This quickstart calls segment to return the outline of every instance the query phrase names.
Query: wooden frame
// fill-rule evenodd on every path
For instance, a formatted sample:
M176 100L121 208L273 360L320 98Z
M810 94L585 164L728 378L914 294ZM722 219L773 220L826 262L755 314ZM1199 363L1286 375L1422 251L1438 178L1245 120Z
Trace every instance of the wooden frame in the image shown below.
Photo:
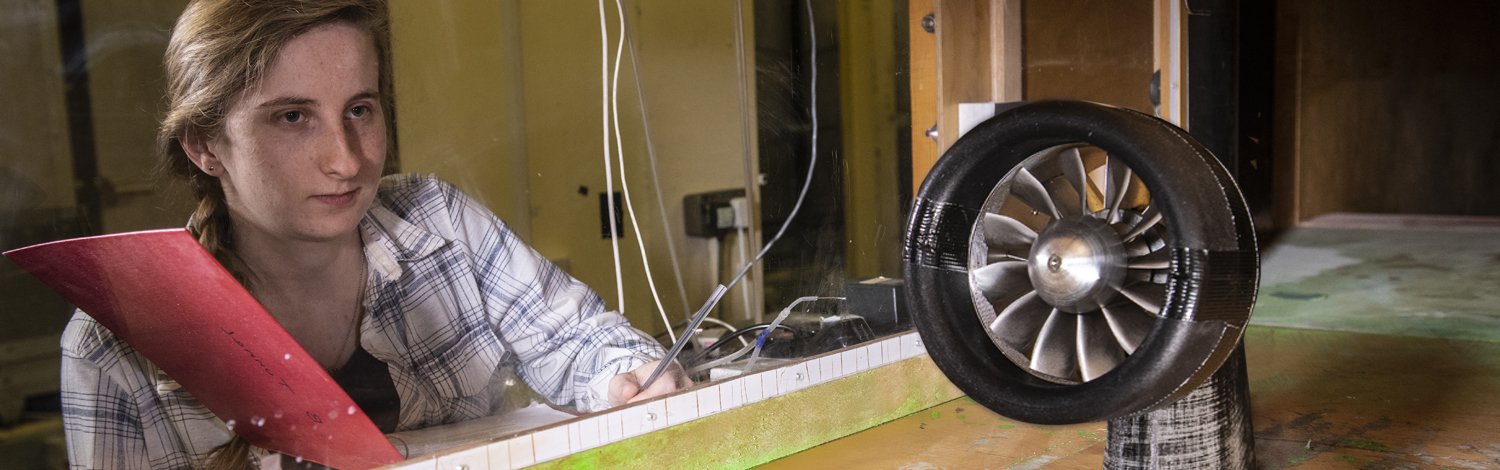
M1155 43L1154 65L1160 74L1160 104L1157 115L1163 119L1185 128L1188 114L1188 104L1185 97L1187 79L1186 52L1187 47L1184 23L1185 0L1154 0L1155 17L1153 24Z
M958 137L958 104L974 102L1010 102L1023 100L1022 0L911 0L909 4L910 30L913 189L918 188L937 159ZM1185 20L1187 7L1182 0L1153 0L1155 12L1153 26L1155 68L1161 71L1161 106L1158 115L1175 124L1185 125L1188 110L1185 98L1187 76ZM933 32L928 33L923 23L928 14L932 15Z
M917 188L942 152L957 140L959 132L958 108L960 103L1017 101L1022 99L1021 22L1021 0L911 0L909 4L910 31L913 188ZM934 31L929 33L924 25L929 14ZM975 41L974 38L988 38L988 41Z

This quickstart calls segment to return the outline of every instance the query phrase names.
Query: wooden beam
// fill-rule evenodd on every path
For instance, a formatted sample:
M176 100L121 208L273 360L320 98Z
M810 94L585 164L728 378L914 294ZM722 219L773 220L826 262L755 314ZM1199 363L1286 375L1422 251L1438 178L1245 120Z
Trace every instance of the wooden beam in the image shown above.
M936 131L938 124L936 35L925 30L923 23L931 14L935 18L931 20L935 25L936 0L909 0L908 25L910 65L910 81L909 85L911 121L910 131L913 194L919 189L929 170L935 164L940 152L938 142L928 136L929 130Z
M991 0L991 11L993 16L990 22L992 27L990 36L992 56L991 63L991 82L993 86L992 95L993 101L1002 102L1019 101L1023 99L1023 49L1021 0Z
M1186 24L1184 0L1154 0L1155 19L1153 23L1154 43L1154 67L1159 73L1160 105L1156 116L1185 128L1187 127L1187 105L1185 99L1185 87L1187 78L1186 63Z
M913 186L918 188L931 167L945 150L959 138L958 108L961 103L1018 101L1023 99L1023 84L1021 0L913 0L909 2L912 118ZM929 34L923 26L924 16L932 15L933 32Z
M981 39L991 38L992 15L990 1L938 1L936 14L938 102L939 107L938 130L939 154L958 139L959 113L959 103L986 102L994 100L993 91L996 87L992 72L994 44Z

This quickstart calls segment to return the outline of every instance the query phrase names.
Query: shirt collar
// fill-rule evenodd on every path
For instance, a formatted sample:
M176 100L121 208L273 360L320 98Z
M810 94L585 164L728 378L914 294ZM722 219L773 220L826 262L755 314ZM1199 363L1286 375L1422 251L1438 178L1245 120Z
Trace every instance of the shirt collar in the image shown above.
M381 205L377 204L372 207L361 220L359 226L364 239L366 255L371 267L380 279L388 281L399 278L402 273L400 262L423 258L446 244L446 240L415 224L410 223Z

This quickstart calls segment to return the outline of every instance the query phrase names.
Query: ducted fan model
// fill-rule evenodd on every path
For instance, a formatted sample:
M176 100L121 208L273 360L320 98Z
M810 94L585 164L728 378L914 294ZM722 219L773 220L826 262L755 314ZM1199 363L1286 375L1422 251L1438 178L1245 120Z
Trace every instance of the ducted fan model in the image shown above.
M982 405L1014 419L1043 425L1102 421L1163 407L1193 391L1221 366L1240 341L1256 296L1259 275L1257 246L1246 202L1221 163L1184 131L1160 119L1134 111L1083 102L1041 102L1021 105L985 121L956 142L932 168L914 203L904 248L909 307L932 360L956 386Z

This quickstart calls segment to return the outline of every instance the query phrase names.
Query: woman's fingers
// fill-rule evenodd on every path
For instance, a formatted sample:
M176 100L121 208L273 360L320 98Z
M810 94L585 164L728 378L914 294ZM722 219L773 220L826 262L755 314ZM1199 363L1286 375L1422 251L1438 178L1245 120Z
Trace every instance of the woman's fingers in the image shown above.
M692 385L692 381L688 378L680 365L674 362L667 369L662 376L652 383L647 390L639 390L639 384L645 381L656 368L661 361L652 361L626 374L620 376L630 376L622 385L620 391L625 403L631 403L667 394Z

